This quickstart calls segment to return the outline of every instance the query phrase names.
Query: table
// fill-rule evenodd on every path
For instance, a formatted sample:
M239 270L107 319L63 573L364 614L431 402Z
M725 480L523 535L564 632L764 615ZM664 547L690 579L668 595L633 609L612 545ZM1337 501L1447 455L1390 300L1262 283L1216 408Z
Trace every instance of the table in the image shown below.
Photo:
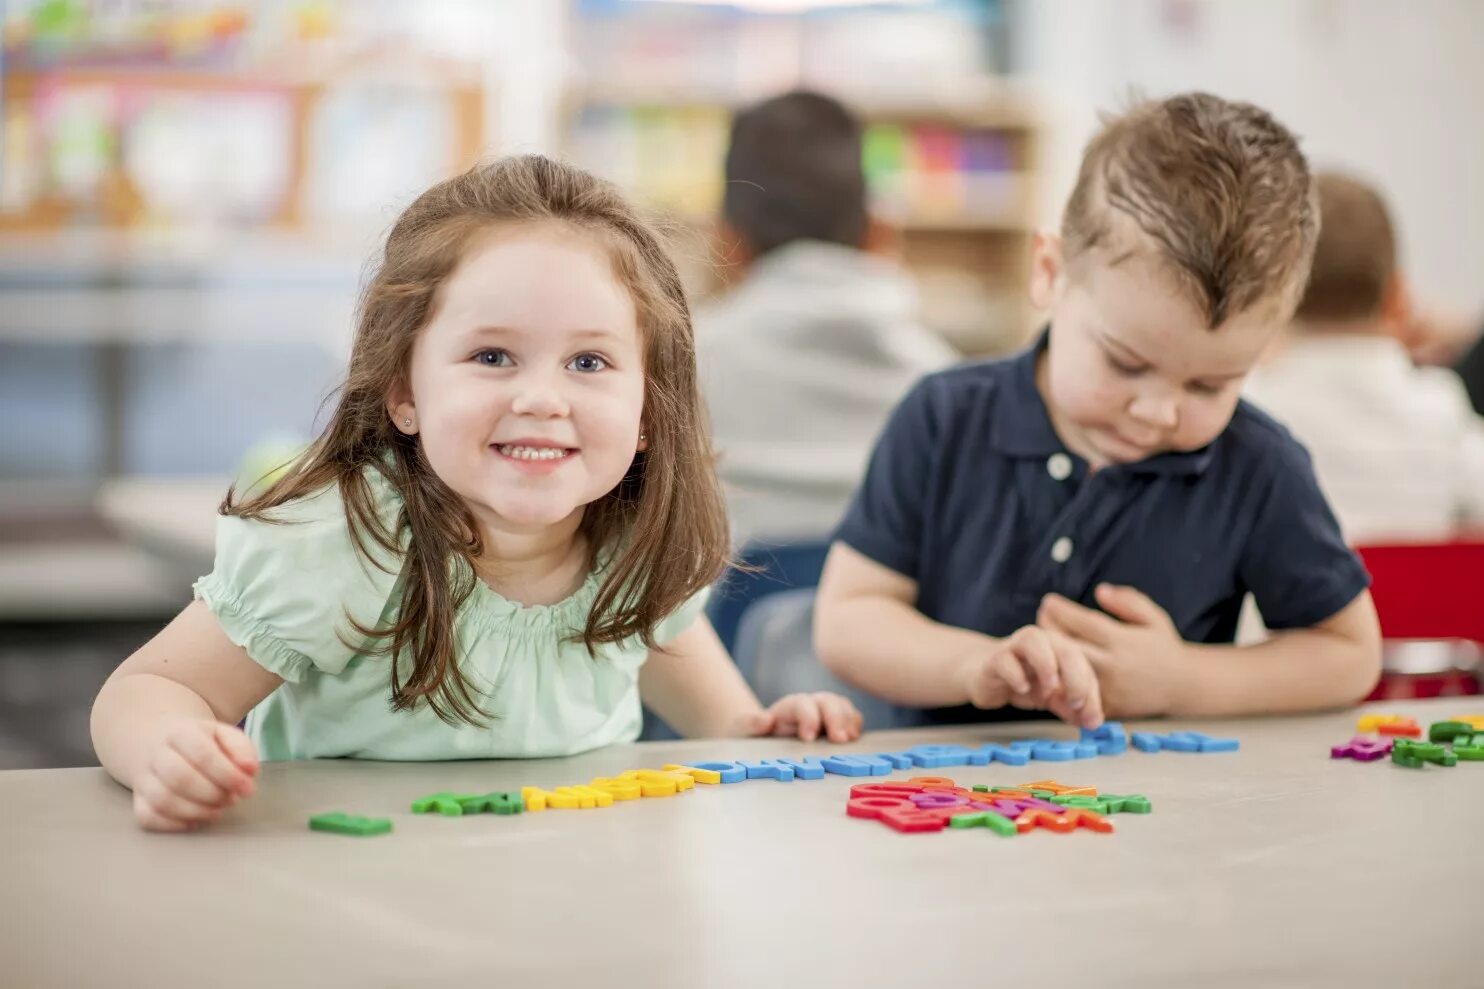
M0 772L0 983L9 986L170 986L639 985L663 987L931 985L1344 987L1484 984L1476 898L1484 883L1484 763L1408 770L1389 764L1330 760L1327 748L1355 735L1357 711L1294 718L1127 726L1239 736L1238 754L1129 753L1086 761L936 770L963 783L1016 784L1047 778L1151 797L1152 816L1116 815L1116 835L1035 833L1004 839L984 829L907 836L843 813L850 780L750 781L592 810L449 818L408 814L412 799L443 789L475 792L568 784L669 762L825 753L829 747L773 739L646 743L560 760L425 764L320 761L266 765L260 793L210 831L184 836L144 834L131 823L128 795L96 769ZM975 743L1069 732L1044 723L874 733L838 751L871 753L931 742ZM361 839L308 831L307 816L330 809L393 817L393 834ZM1484 710L1484 698L1378 704L1364 710L1409 714L1422 723Z

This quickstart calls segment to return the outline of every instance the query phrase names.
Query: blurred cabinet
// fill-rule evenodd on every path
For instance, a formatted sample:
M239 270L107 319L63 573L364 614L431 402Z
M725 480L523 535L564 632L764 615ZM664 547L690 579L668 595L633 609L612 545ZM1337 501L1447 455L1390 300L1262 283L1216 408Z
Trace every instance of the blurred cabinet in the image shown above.
M177 69L54 67L5 72L3 108L6 171L0 229L30 229L66 226L292 226L346 220L378 212L433 180L472 163L485 148L483 90L479 81L455 76L397 79L351 69L302 76Z
M198 0L16 0L0 7L4 19L0 193L0 229L298 226L378 216L431 182L471 163L486 149L485 64L421 29L444 19L439 1L416 5L374 0L264 0L251 4Z

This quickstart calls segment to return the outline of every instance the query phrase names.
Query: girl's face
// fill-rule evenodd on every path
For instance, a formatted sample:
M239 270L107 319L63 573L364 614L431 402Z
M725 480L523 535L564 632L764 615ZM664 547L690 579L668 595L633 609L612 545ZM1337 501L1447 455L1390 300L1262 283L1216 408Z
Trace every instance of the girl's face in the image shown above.
M643 445L640 436L645 389L641 342L632 295L614 274L608 255L592 235L556 224L504 226L475 241L438 291L433 315L414 343L407 382L389 397L388 408L399 431L419 434L425 457L440 479L462 498L485 529L530 534L580 518L583 507L617 487Z

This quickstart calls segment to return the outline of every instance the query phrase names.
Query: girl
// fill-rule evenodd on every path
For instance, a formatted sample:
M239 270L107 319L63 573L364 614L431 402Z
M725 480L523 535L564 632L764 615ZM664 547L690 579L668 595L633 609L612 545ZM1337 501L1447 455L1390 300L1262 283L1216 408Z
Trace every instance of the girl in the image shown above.
M562 756L637 738L643 701L684 734L858 737L861 717L846 699L832 694L792 695L763 710L701 613L707 589L725 567L728 533L698 395L689 311L676 270L655 237L609 183L537 155L484 165L429 189L403 213L389 235L382 264L363 295L347 381L327 430L285 475L261 491L223 501L214 571L195 585L195 601L109 678L94 704L91 730L98 758L113 778L133 789L135 815L145 828L178 831L199 827L254 790L259 759L352 757L411 760Z

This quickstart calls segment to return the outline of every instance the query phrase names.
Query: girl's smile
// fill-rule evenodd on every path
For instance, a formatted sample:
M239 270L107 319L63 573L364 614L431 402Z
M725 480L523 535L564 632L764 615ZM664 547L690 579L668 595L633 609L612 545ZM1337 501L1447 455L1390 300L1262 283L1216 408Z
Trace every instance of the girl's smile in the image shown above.
M506 443L491 444L490 449L515 469L528 474L537 475L553 473L579 454L576 448L562 446L546 440L528 439L519 439Z

